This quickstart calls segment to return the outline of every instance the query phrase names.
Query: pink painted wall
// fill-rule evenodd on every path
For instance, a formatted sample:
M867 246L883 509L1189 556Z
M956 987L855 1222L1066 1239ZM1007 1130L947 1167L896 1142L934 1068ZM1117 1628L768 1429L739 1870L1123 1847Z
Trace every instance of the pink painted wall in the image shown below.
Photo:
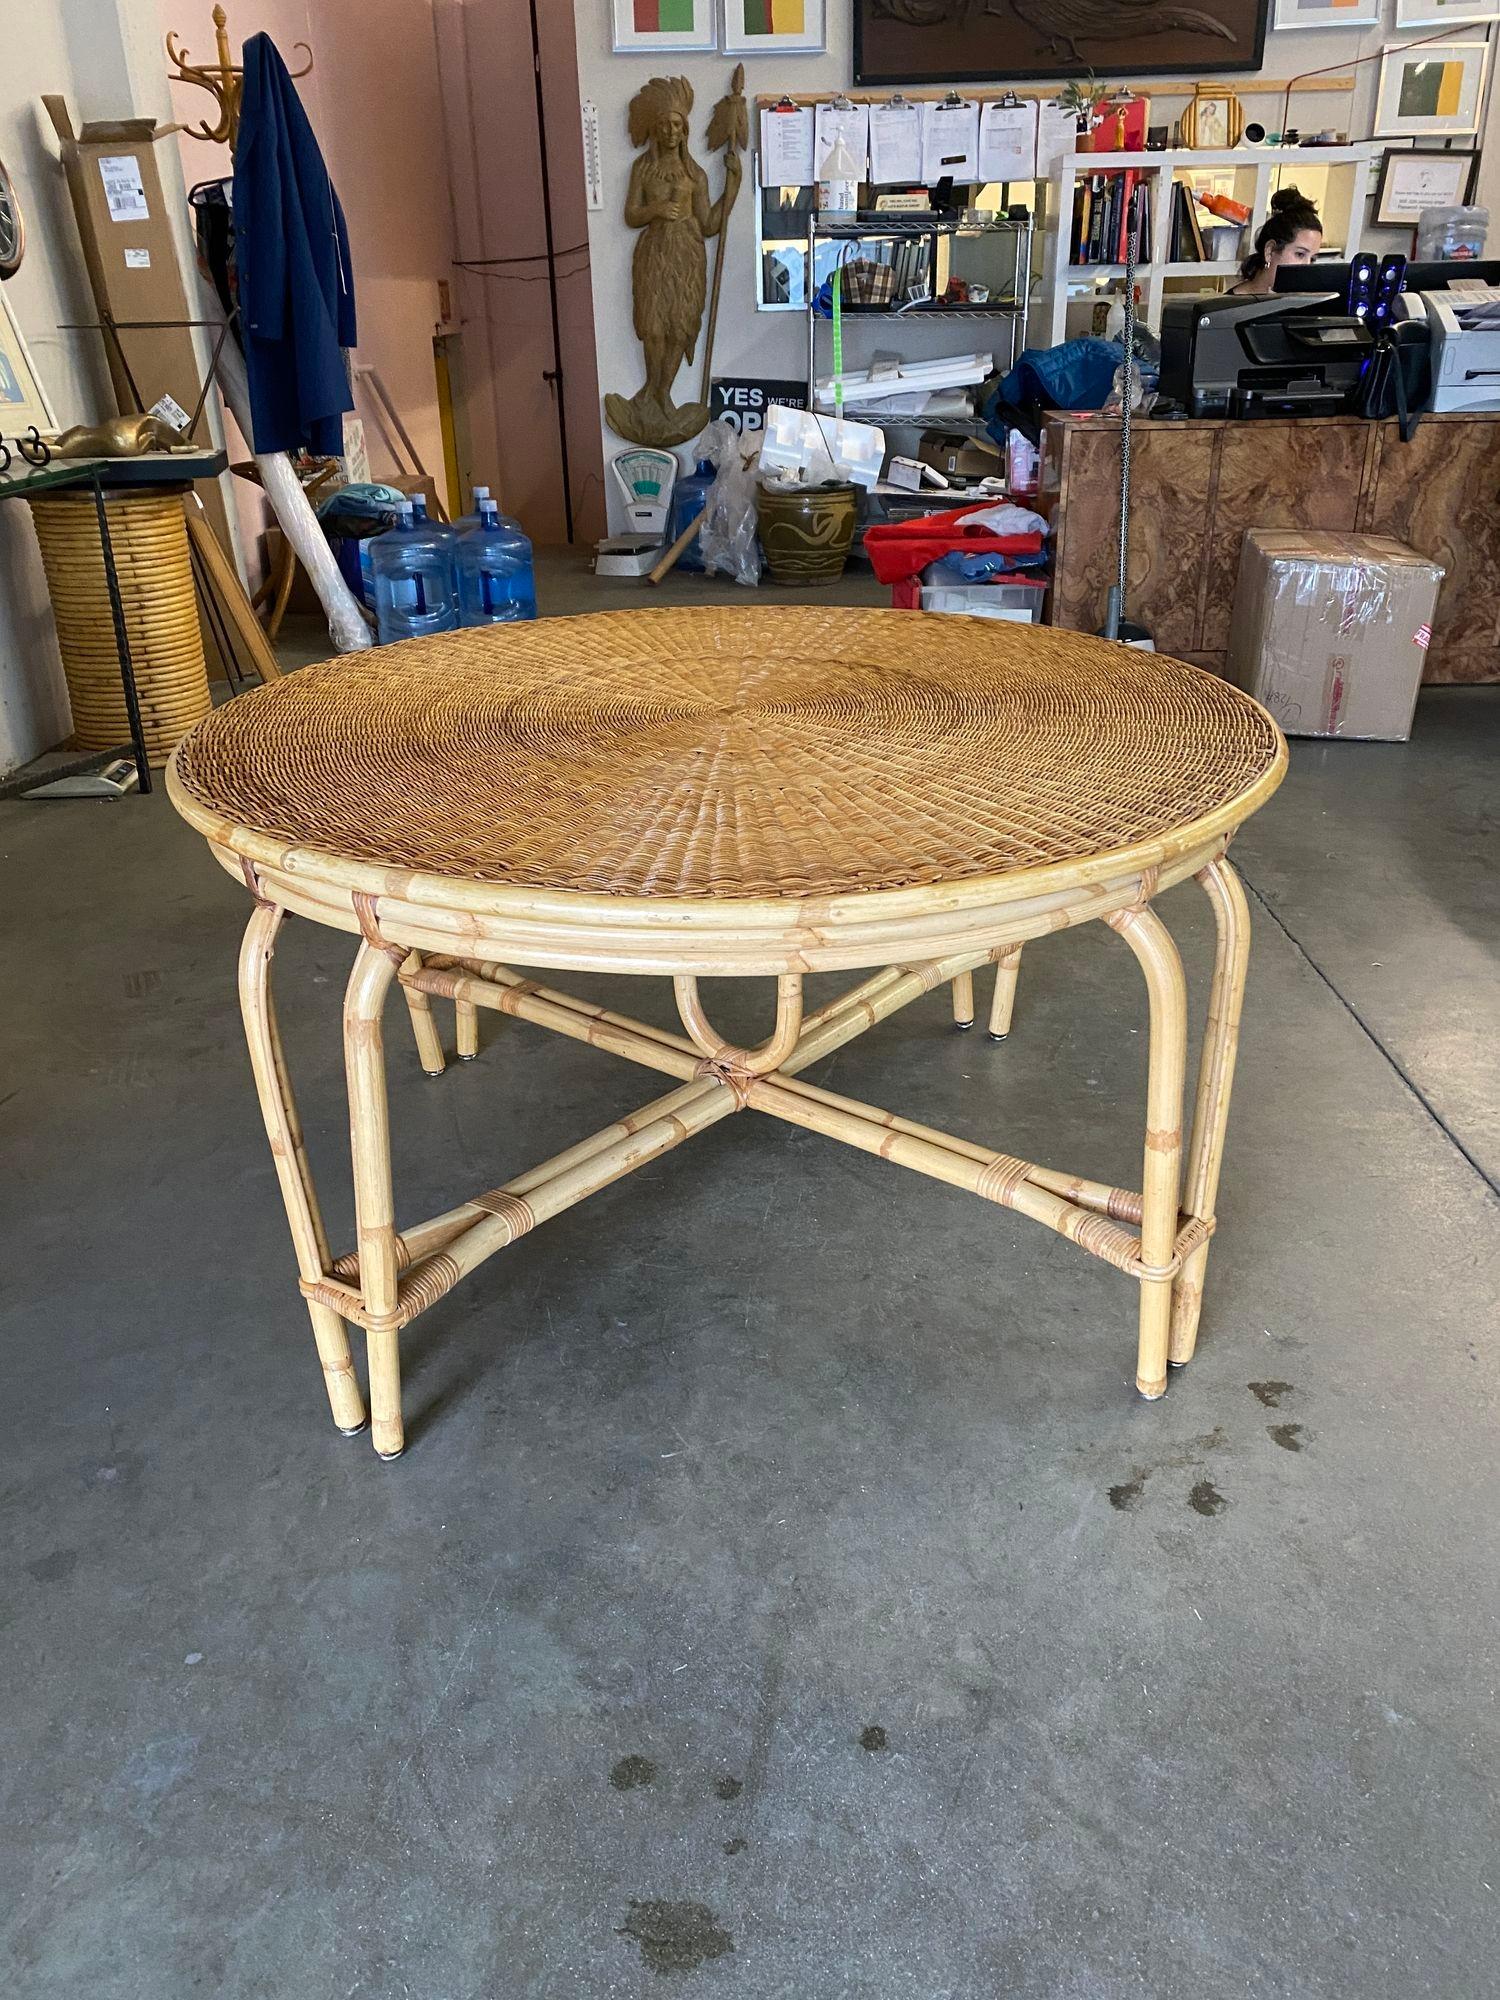
M344 207L350 237L360 338L355 360L377 368L427 467L442 482L443 459L431 344L439 313L438 283L449 278L453 248L432 0L226 0L235 55L246 36L269 32L292 71L301 65L293 44L302 40L313 50L314 69L297 85ZM159 0L163 30L172 29L195 62L214 56L213 0ZM184 170L189 185L231 171L228 151L182 135ZM195 123L213 108L200 90L178 85L172 91L176 118ZM368 408L361 400L374 473L395 469Z

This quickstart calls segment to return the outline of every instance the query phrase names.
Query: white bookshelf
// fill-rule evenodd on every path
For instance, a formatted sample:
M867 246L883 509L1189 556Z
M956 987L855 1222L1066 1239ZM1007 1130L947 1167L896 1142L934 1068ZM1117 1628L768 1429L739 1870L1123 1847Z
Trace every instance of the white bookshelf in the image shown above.
M1269 211L1272 193L1291 181L1311 197L1323 217L1326 241L1346 258L1361 249L1370 160L1378 149L1373 143L1350 146L1075 154L1066 156L1046 189L1044 235L1044 296L1033 316L1041 338L1053 345L1067 339L1068 305L1123 279L1124 264L1072 264L1068 260L1075 189L1080 179L1102 171L1136 167L1150 174L1151 239L1137 268L1144 319L1157 330L1168 280L1189 279L1209 290L1233 278L1240 260L1170 262L1166 259L1171 227L1171 184L1178 175L1211 182L1253 211L1244 236L1246 249ZM1199 210L1206 228L1212 220Z

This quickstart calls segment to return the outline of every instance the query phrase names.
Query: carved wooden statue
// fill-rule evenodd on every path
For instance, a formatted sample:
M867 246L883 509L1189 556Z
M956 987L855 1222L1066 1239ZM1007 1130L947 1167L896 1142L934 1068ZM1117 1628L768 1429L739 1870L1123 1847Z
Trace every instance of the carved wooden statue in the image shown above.
M640 232L632 264L634 327L645 353L646 384L630 399L611 393L604 402L610 428L633 443L668 448L695 438L709 420L709 356L706 352L701 400L677 407L671 397L681 365L694 359L706 300L706 239L721 235L741 185L740 145L743 119L724 115L724 105L743 105L741 69L730 97L716 110L709 141L725 146L725 184L719 200L710 202L708 176L689 151L688 133L694 93L685 78L652 78L632 100L628 116L631 142L643 148L633 164L624 210L626 224Z

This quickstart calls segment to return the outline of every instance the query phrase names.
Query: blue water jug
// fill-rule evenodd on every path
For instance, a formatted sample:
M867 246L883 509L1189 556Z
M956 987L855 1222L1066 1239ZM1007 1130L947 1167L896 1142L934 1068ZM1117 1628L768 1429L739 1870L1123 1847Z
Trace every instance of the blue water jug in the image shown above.
M666 537L669 547L695 521L705 506L716 475L712 461L699 460L695 472L678 479L673 488L670 523ZM701 551L701 538L695 534L675 566L680 570L703 572L705 566Z
M426 497L420 491L412 496L415 526L427 534L435 548L449 565L455 608L458 603L457 555L458 531L452 524L430 518Z
M430 518L426 497L419 492L412 496L415 526L427 534L436 551L449 566L454 606L458 605L457 550L458 544L458 531L453 525Z
M415 521L413 505L403 504L396 527L370 540L369 555L374 584L378 637L382 644L456 629L459 622L451 530L432 523Z
M516 522L502 517L494 501L485 496L479 500L480 525L457 543L461 621L466 628L536 618L537 612L532 544Z
M477 485L472 489L473 507L472 512L457 519L452 523L456 534L461 537L476 530L481 524L481 512L482 502L491 498L491 488L487 485Z

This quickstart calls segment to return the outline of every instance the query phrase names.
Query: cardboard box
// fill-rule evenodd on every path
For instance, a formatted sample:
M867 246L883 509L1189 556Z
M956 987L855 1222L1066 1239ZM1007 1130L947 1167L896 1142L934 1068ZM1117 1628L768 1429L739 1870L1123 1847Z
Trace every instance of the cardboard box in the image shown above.
M1401 741L1408 739L1444 570L1393 538L1252 529L1245 532L1225 675L1262 703L1287 734Z
M381 481L412 498L419 492L424 496L430 518L438 522L446 522L449 518L434 475L425 473L395 473Z
M196 303L189 305L155 152L157 135L151 119L92 123L75 136L63 99L45 99L58 135L85 260L97 305L123 325L119 337L100 336L121 412L149 408L165 394L189 414L196 408L202 379L191 331L179 322L204 317Z
M182 273L155 150L164 137L151 119L91 122L75 134L65 99L50 95L42 99L56 131L86 267L98 315L115 321L118 329L78 337L98 339L109 370L118 412L150 411L160 403L162 416L171 423L185 422L197 408L204 379L192 330L182 322L204 318L195 283L191 300ZM232 555L233 547L219 481L201 480L195 484L221 548ZM211 448L211 427L205 410L190 436L205 448Z

